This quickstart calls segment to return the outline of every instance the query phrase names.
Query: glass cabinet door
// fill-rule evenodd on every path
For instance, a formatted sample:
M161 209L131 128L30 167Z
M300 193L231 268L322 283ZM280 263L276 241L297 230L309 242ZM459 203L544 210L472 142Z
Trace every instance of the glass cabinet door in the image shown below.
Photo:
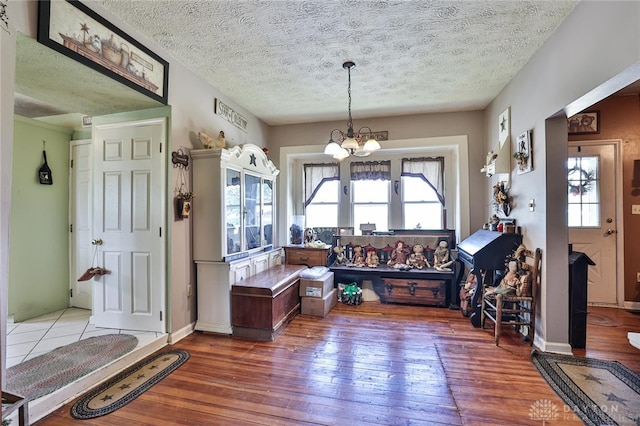
M264 179L262 187L262 202L263 204L261 217L265 242L264 245L269 245L273 244L273 181L268 179Z
M245 182L244 213L244 225L246 249L249 250L260 247L262 242L260 229L261 227L260 221L261 211L261 181L260 177L245 173Z
M233 254L241 251L241 184L241 172L231 169L227 169L226 174L225 199L226 205L226 237L227 245L226 250L227 254Z

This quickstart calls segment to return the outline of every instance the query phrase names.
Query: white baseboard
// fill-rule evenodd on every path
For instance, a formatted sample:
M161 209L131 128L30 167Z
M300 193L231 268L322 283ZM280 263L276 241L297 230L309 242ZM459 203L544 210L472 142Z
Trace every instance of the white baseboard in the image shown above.
M181 329L175 332L169 334L168 339L168 345L172 345L176 343L182 339L193 333L195 326L195 322L189 324Z
M547 352L568 355L573 355L571 345L567 343L552 342L548 342L542 339L536 334L534 338L534 345L542 351Z
M640 310L640 302L630 301L625 301L623 305L623 308L631 310Z

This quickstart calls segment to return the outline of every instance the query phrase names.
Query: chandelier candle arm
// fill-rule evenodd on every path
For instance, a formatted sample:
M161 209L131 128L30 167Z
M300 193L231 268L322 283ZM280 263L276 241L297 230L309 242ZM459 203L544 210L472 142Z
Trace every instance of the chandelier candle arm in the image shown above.
M369 127L365 126L361 127L357 133L354 132L351 111L351 69L355 67L355 63L351 61L347 61L343 63L343 68L347 70L348 74L348 114L347 131L345 133L338 129L331 130L330 138L325 148L324 153L331 156L339 161L352 155L362 157L370 155L370 153L381 148L379 142L373 137L373 133ZM340 138L334 139L334 132L338 132Z

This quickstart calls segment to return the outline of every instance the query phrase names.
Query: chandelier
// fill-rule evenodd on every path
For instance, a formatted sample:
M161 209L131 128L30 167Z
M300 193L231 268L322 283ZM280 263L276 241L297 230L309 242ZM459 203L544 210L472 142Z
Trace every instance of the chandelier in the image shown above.
M344 62L342 67L348 71L348 113L347 132L345 133L338 129L331 130L330 139L325 148L324 153L332 156L339 161L352 155L362 157L368 156L372 152L381 148L379 143L373 136L371 129L366 126L360 128L357 133L354 132L351 111L351 69L355 67L355 63L351 61ZM334 135L337 131L336 139L334 139Z

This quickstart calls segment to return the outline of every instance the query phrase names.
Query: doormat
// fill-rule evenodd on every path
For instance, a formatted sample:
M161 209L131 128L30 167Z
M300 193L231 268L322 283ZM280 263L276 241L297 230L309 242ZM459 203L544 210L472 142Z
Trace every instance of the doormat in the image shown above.
M545 353L534 350L532 354L532 361L542 376L573 412L586 425L598 426L603 425L635 425L640 424L640 375L630 370L617 361L607 361L595 359ZM558 420L566 412L560 407L547 407L537 420L549 421Z
M96 388L85 395L71 407L71 416L77 419L90 419L108 414L122 407L130 402L167 376L189 359L189 353L183 350L174 350L153 355L124 370L116 376L101 384Z
M137 346L138 340L135 336L126 334L107 334L82 340L57 348L50 352L43 354L11 367L7 369L6 390L10 392L24 397L29 400L33 400L48 394L106 365L131 351Z

